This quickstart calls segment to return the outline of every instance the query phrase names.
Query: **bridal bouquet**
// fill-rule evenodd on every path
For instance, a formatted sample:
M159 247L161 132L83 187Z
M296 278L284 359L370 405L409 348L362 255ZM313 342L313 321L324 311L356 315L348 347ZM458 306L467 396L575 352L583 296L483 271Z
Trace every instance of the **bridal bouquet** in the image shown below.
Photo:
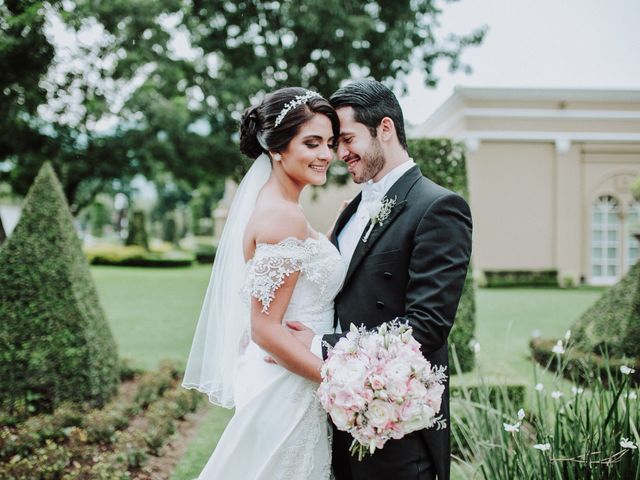
M321 372L323 380L318 390L321 405L328 412L337 428L350 433L354 439L350 452L361 460L367 452L373 453L376 448L382 449L388 439L399 439L413 431L434 427L441 429L447 425L439 414L444 388L446 366L434 367L421 355L419 343L412 337L412 328L395 320L388 324L384 324L373 331L358 329L352 324L349 332L330 350Z

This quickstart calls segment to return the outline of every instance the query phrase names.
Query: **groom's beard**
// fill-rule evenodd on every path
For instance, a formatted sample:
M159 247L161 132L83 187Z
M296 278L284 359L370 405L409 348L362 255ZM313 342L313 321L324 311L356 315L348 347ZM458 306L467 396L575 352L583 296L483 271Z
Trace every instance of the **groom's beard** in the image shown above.
M385 158L379 140L373 137L371 146L360 159L360 164L362 168L362 172L353 176L353 180L357 185L368 181L375 177L383 168L385 164Z

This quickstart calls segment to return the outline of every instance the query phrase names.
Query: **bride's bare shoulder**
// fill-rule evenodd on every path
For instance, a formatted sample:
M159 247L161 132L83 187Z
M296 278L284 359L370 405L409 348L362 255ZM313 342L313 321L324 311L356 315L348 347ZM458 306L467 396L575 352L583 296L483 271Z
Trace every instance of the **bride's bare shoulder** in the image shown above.
M283 202L274 202L270 205L258 208L254 214L254 232L255 243L268 243L275 244L287 238L294 237L303 240L308 237L308 223L301 208L295 203L281 201Z

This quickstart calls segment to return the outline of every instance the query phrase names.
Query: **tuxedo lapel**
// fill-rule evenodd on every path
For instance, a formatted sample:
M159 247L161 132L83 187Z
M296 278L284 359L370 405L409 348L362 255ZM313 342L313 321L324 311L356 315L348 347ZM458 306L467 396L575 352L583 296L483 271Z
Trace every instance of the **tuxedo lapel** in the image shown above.
M371 222L368 223L361 237L350 262L344 283L346 284L358 266L382 234L393 222L401 212L406 204L406 200L395 204L386 220L380 225L375 225L366 243L363 238L369 228L370 228Z
M332 231L331 234L330 240L339 251L338 236L339 234L353 214L355 213L358 207L361 200L362 195L360 192L347 206L340 214Z
M367 224L350 261L344 283L346 285L357 268L376 242L395 220L400 214L406 204L406 196L411 188L422 175L418 167L414 166L398 179L385 195L386 199L391 199L396 198L396 204L392 207L388 217L384 220L382 224L374 227L366 243L363 239L372 222Z

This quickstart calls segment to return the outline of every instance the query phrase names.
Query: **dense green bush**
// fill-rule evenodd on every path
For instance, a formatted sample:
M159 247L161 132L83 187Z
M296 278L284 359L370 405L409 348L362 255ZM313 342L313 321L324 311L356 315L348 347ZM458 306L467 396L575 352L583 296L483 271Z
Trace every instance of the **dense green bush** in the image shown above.
M47 441L45 446L36 450L33 454L23 457L18 457L0 466L0 478L15 480L54 479L61 478L64 470L70 464L71 454L68 449L51 441Z
M577 348L585 352L592 352L596 354L601 354L606 351L611 358L630 357L640 359L640 262L634 265L625 276L615 285L607 290L603 294L580 318L571 328Z
M409 143L409 151L424 175L436 183L463 196L468 202L469 196L464 148L461 143L455 143L448 139L411 139ZM472 266L470 266L454 324L449 337L450 355L451 357L451 347L455 345L455 352L458 358L461 372L473 370L475 359L472 347L475 329L475 288L472 281ZM451 369L452 373L459 373L453 365Z
M130 392L114 400L102 409L89 409L83 404L63 404L53 414L33 416L27 420L12 426L0 425L0 479L15 479L109 480L136 478L136 471L142 468L150 454L158 455L176 430L176 420L184 419L187 413L196 411L204 397L197 392L180 387L179 366L172 362L164 362L158 371L145 373L136 384L137 392ZM147 411L139 407L142 397L153 399L145 404ZM134 394L143 391L149 391L142 396Z
M486 279L486 286L499 288L510 287L558 287L558 274L557 270L550 270L488 270L483 272Z
M86 401L98 406L107 402L115 392L118 384L118 367L116 346L97 295L61 186L50 164L44 164L25 200L22 216L12 235L0 251L0 366L0 407L9 411L25 406L29 411L52 411L61 401L68 400L79 402Z

